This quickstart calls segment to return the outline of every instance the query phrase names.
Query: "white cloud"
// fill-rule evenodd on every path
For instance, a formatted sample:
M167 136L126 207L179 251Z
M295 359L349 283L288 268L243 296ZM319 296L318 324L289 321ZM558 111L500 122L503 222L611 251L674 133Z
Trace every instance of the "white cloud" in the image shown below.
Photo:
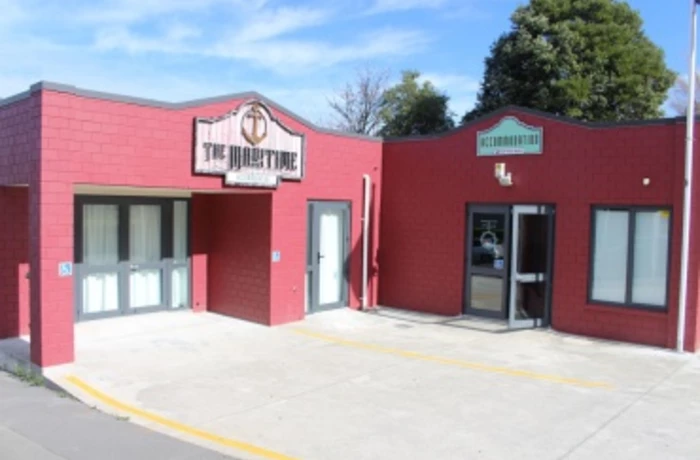
M325 42L317 41L283 40L256 42L250 43L243 46L236 46L236 42L220 43L212 49L213 54L222 57L226 57L248 61L256 65L278 71L282 73L296 72L323 67L328 67L342 63L387 57L411 54L424 48L430 40L426 35L420 32L388 29L366 34L351 44L336 45Z
M127 24L141 21L152 18L175 13L188 13L206 10L214 6L224 6L228 4L239 3L239 0L111 0L105 4L82 11L76 15L76 19L87 22L114 24ZM256 4L261 2L252 2Z
M27 11L22 7L20 2L16 0L0 0L0 24L12 24L20 21L21 20L25 19L29 16Z
M166 27L164 31L159 35L155 36L141 36L133 34L126 27L117 27L100 30L97 34L94 45L95 49L100 51L113 50L124 50L130 53L157 52L166 53L185 53L190 52L190 45L186 42L190 39L200 36L200 30L183 24L175 23Z
M235 33L235 39L240 42L247 42L258 41L273 38L291 32L325 23L331 16L331 12L324 9L320 9L304 7L298 8L291 8L286 7L273 10L260 10L259 13L247 21L240 30Z
M443 7L447 2L447 0L374 0L373 4L369 8L366 13L369 14L376 14L397 11L417 9L433 9Z

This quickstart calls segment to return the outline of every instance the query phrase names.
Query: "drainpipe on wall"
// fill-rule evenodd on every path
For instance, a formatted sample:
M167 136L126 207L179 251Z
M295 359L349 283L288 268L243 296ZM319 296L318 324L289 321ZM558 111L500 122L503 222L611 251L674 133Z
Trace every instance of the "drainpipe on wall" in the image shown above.
M691 6L691 42L688 101L686 121L686 138L684 180L684 192L682 226L681 271L679 294L679 310L678 315L676 351L684 352L685 331L687 300L688 267L692 185L694 132L696 76L696 53L697 31L697 20L696 16L698 0L690 0Z
M368 290L369 252L369 219L371 196L371 177L367 174L363 174L363 200L362 227L362 289L361 308L363 311L367 309L368 305Z

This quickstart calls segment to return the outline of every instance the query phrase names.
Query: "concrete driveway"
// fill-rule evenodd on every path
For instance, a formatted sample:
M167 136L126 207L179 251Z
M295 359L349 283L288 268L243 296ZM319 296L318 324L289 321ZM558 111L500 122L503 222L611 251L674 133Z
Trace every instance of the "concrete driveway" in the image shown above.
M663 350L586 339L539 330L508 332L501 324L456 318L448 319L384 309L372 314L341 310L309 316L306 321L277 328L268 328L208 313L164 313L83 323L76 326L77 363L55 371L57 380L76 396L107 411L129 416L131 421L242 458L308 459L576 459L696 459L700 454L700 361L696 355L679 355Z

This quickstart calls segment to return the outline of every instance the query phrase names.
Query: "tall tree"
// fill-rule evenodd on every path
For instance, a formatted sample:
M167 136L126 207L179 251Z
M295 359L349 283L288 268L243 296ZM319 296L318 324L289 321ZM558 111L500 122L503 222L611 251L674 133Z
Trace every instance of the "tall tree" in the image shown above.
M397 136L420 135L444 132L454 127L454 121L448 107L449 97L436 89L430 81L419 83L420 73L416 71L403 71L401 82L387 90L384 95L381 117L384 125L380 133L385 136Z
M618 0L530 0L529 4L517 8L511 17L512 30L502 35L492 46L490 55L485 61L485 73L475 108L466 114L463 121L469 120L506 105L518 105L585 120L606 121L653 118L661 115L661 107L676 76L665 66L663 51L644 34L641 16L625 2Z
M348 83L332 98L328 102L335 116L334 127L340 130L359 134L374 135L378 133L381 121L380 114L384 94L388 86L388 71L365 68L357 71L354 81Z
M688 107L689 93L689 77L678 77L675 84L671 90L668 104L671 111L680 116L685 115ZM696 89L695 104L695 110L696 114L700 115L700 95ZM700 75L696 75L696 88L700 89Z

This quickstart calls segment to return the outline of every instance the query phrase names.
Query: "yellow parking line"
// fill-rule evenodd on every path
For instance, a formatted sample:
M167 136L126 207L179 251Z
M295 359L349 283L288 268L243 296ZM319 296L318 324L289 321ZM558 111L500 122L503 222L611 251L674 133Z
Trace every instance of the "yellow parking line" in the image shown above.
M401 356L406 358L437 363L452 366L487 372L555 383L590 388L599 388L608 390L614 388L611 384L565 377L503 367L487 365L485 364L435 356L404 350L392 348L330 336L299 328L290 329L297 334L318 339L339 345L393 355Z
M260 447L240 441L228 438L204 431L166 418L161 416L138 408L119 401L105 394L94 388L77 377L71 375L66 378L66 380L87 394L98 400L102 403L123 412L169 428L191 436L245 452L265 459L276 460L295 460L294 458Z

